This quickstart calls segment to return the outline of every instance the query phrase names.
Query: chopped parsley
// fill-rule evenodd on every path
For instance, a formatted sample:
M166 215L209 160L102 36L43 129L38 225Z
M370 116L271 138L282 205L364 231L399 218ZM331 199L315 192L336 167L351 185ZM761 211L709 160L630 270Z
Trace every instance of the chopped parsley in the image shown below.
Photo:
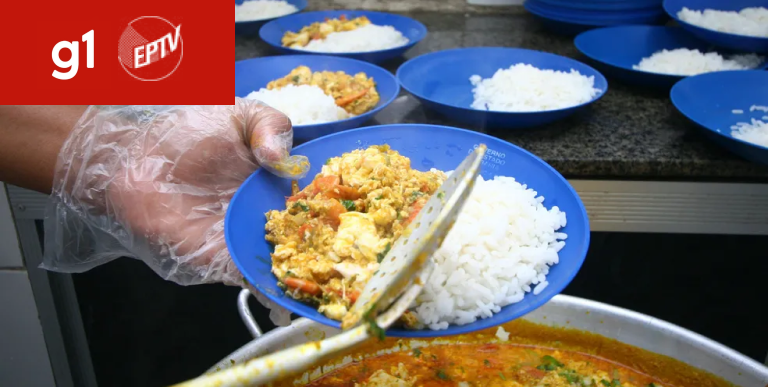
M294 83L298 83L299 79L299 76L297 75L292 77L292 82Z
M465 373L465 371L463 367L464 366L461 366L459 367L461 372L464 373Z
M391 249L391 243L387 243L386 247L381 252L377 254L377 262L380 263L381 263Z
M611 387L621 387L621 384L619 379L618 378L614 378L611 382Z
M413 191L411 195L411 198L415 200L417 198L424 195L421 191Z
M506 381L507 380L505 376L502 372L499 372L499 375L501 379Z
M579 375L575 374L575 371L572 370L567 372L562 372L557 375L559 375L566 379L568 383L573 384L580 383L581 379Z
M347 211L354 211L356 210L356 206L353 200L341 200L342 205L344 206Z
M611 383L604 379L603 379L599 382L602 382L600 383L607 387L611 387Z
M437 360L437 356L433 354L431 356L433 360Z
M331 159L332 158L328 158L325 162L325 165L330 165Z
M439 192L437 195L438 198L443 199L444 197L444 192Z
M484 364L486 367L490 367L490 361L487 359L484 360Z
M439 379L444 380L450 380L450 377L442 370L437 370L436 375Z
M414 350L413 348L413 352L412 350L414 356L418 358L419 356L420 358L421 353L422 353L420 349L416 348Z
M551 371L564 366L564 364L560 362L552 356L546 355L541 358L542 364L536 367L536 368L540 370Z
M309 211L309 207L305 204L300 202L296 202L293 206L292 208L294 208L299 207L302 211L306 212Z
M652 382L653 383L650 383L646 386L649 387L660 387L660 386Z
M375 200L379 200L383 198L383 195L379 195L379 196L375 198Z
M230 363L233 365L236 363L234 359L230 359Z

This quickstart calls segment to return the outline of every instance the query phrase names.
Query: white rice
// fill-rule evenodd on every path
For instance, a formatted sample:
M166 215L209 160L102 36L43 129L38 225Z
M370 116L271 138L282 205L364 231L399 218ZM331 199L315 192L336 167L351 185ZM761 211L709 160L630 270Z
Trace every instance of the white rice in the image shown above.
M768 147L768 122L756 119L752 119L750 123L742 122L736 124L730 127L732 131L731 133L732 137L755 144Z
M290 119L293 125L304 125L328 122L349 118L349 114L335 103L333 97L325 94L320 87L308 85L294 85L290 84L282 88L274 90L262 89L251 93L245 98L258 100L287 115Z
M564 247L567 235L556 231L566 225L566 215L555 206L548 210L543 206L544 197L537 196L537 192L517 182L514 178L498 176L491 180L484 180L479 177L456 222L441 247L433 257L436 268L418 299L414 310L420 321L433 330L445 329L451 324L462 325L490 317L504 306L522 301L526 292L536 293L548 285L546 277L550 266L559 262L558 252Z
M677 16L683 21L703 28L721 32L754 37L768 37L768 9L761 7L743 8L740 12L730 11L722 11L710 9L706 9L702 12L685 8L678 12Z
M298 11L298 8L293 5L281 0L249 0L243 2L241 5L235 4L235 22L246 21L253 21L278 17L293 13Z
M592 100L601 90L594 88L594 76L587 77L574 70L567 72L548 70L542 70L527 64L518 63L506 69L499 69L491 78L483 79L478 75L472 75L469 79L473 86L474 101L471 105L473 109L514 112L525 112L555 110L575 106Z
M405 45L410 41L402 33L391 26L382 26L371 24L349 31L331 33L324 39L312 40L305 46L296 49L317 52L330 52L334 53L351 52L365 52L383 50Z
M761 120L753 118L750 122L740 122L735 125L731 126L731 136L738 139L762 146L768 147L768 116L763 116ZM757 111L762 112L768 112L768 106L756 105L751 105L748 112L753 112ZM744 114L744 109L735 109L731 111L734 114ZM716 132L721 132L721 130L717 128Z
M647 72L688 76L717 71L736 70L745 70L755 68L763 62L764 58L754 54L736 55L727 60L715 52L703 53L698 50L694 50L683 48L670 50L662 50L655 53L648 57L642 59L638 64L633 66L633 69Z

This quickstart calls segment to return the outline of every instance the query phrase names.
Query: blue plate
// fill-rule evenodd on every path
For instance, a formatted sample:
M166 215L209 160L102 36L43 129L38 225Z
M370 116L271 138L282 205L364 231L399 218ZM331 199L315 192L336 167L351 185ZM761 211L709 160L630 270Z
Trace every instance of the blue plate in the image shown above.
M309 184L327 159L354 150L378 144L387 144L411 160L412 167L424 171L434 168L453 170L477 144L482 143L499 153L498 157L483 163L481 173L484 178L490 179L497 175L513 176L521 183L527 184L545 198L544 204L548 209L556 205L567 214L567 226L561 231L568 234L565 247L559 252L559 263L551 268L547 277L549 284L539 295L527 294L523 301L505 307L493 317L462 326L453 326L441 331L423 330L415 331L396 329L389 330L387 335L399 337L429 337L465 333L490 327L518 318L534 310L562 291L578 272L585 258L589 243L589 223L583 204L572 187L559 173L539 158L520 148L504 141L476 132L442 126L397 124L364 128L336 134L318 139L295 148L293 154L307 155L312 165L310 174L299 182L301 188ZM273 249L265 239L265 213L272 209L285 209L285 197L291 194L291 182L258 170L246 180L234 196L229 206L225 221L225 233L227 245L236 265L250 283L275 302L297 314L330 326L339 327L339 323L320 314L312 307L284 295L271 271L270 253Z
M586 9L566 8L556 5L547 4L547 0L527 0L526 3L528 3L538 10L550 16L569 20L589 22L624 22L637 23L638 19L657 18L664 15L664 10L660 7L637 9L607 10L598 10Z
M711 52L711 45L694 37L681 28L656 26L619 26L591 30L578 35L575 40L575 46L586 56L595 62L595 66L609 76L613 76L625 82L646 87L668 88L686 76L660 74L636 70L632 67L638 64L642 59L664 49L670 50L680 48L697 49L703 52ZM763 63L759 68L764 68L768 63Z
M760 111L748 112L752 105L768 106L768 71L732 71L709 73L686 78L676 84L671 90L670 95L672 103L682 114L702 128L707 136L732 152L752 161L768 165L768 148L731 137L731 126L740 122L750 122L752 118L760 119L768 114ZM733 114L733 110L743 110L744 114Z
M279 56L256 58L235 62L235 97L245 97L252 92L266 87L270 81L284 77L292 70L301 65L307 66L313 71L343 71L348 74L353 75L359 72L363 72L374 79L380 100L374 109L364 114L343 120L319 124L294 126L294 141L303 142L322 136L344 130L359 127L392 102L399 92L400 88L398 81L389 71L369 63L352 59L337 57L313 55L296 55L292 56Z
M453 49L426 54L407 61L397 71L397 76L403 87L417 98L426 106L456 121L482 126L504 128L518 128L531 127L546 124L568 116L598 99L607 91L608 85L606 80L599 72L584 64L572 59L548 53L524 49L508 48L492 48L473 48ZM539 112L509 112L476 110L470 107L473 101L472 85L468 79L475 74L488 79L500 68L507 68L518 63L529 64L538 68L565 71L574 69L583 75L594 77L595 88L602 90L592 101L576 106L562 109Z
M291 54L313 54L341 56L376 63L401 56L426 36L427 30L425 26L416 20L400 15L379 12L365 11L342 10L340 11L320 11L297 14L275 20L264 25L259 32L260 37L267 43L282 53ZM328 18L337 18L345 14L348 19L365 16L375 25L390 25L403 34L410 42L405 45L385 50L365 52L339 53L333 53L313 52L294 49L282 46L281 39L287 31L298 32L302 28L316 22L321 22Z
M294 5L297 9L297 11L283 16L250 21L235 22L235 33L238 35L247 36L256 35L261 27L266 23L272 20L283 17L300 12L306 8L308 4L307 0L284 0L288 3ZM236 4L241 4L246 0L235 0Z
M627 10L633 10L655 8L660 9L662 4L662 0L641 0L607 1L590 1L582 0L578 1L574 0L537 0L541 3L562 8L569 9L594 10L610 11Z
M596 28L617 25L642 24L657 24L667 19L663 12L658 16L644 17L626 21L592 21L575 20L572 18L565 18L551 15L537 6L538 5L527 0L524 4L524 8L538 19L544 27L555 33L570 36L575 35Z
M739 11L745 8L752 7L768 7L768 1L762 0L665 0L663 5L668 15L677 21L684 28L699 38L714 45L728 49L746 52L768 53L768 38L753 37L720 32L703 28L684 22L678 18L677 13L685 7L692 10L699 11L710 9L725 11Z

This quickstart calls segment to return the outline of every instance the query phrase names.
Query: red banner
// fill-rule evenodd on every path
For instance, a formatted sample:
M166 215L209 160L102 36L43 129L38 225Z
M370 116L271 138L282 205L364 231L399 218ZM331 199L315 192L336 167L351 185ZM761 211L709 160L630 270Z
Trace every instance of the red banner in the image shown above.
M58 1L44 0L23 2L17 1L5 3L1 24L4 40L0 69L4 79L0 103L9 104L233 104L232 85L234 78L232 47L234 30L231 5L220 2L203 2L171 0L154 1L146 0L116 2L88 0Z

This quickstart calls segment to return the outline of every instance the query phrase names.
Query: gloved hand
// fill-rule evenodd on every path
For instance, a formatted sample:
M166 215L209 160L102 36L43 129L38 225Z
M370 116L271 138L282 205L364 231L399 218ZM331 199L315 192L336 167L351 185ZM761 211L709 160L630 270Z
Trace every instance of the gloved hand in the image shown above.
M226 209L237 188L259 166L284 177L301 178L308 172L309 164L305 157L289 156L293 135L291 123L285 115L256 101L237 99L233 106L92 106L87 109L62 147L57 162L52 193L45 217L45 252L43 268L56 271L81 272L121 256L130 256L142 260L165 279L184 285L215 282L242 285L242 278L230 257L225 244L223 226Z

